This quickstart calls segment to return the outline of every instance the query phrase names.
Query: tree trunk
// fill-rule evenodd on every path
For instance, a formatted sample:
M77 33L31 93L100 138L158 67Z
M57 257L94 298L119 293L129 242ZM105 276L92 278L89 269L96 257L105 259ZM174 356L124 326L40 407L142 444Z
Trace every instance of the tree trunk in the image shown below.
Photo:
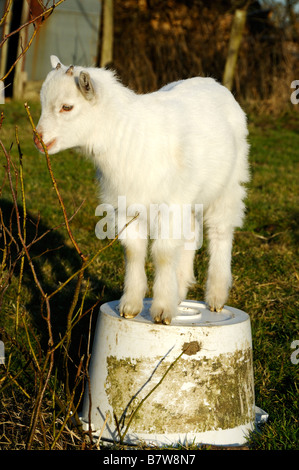
M243 35L244 30L246 21L247 12L246 8L245 10L236 9L234 17L230 37L228 53L226 61L225 68L223 76L223 84L230 90L232 90L235 71L238 55L239 49Z
M101 52L101 57L100 66L103 67L112 62L113 58L113 38L114 34L113 27L113 0L103 0L103 26Z
M26 81L26 74L24 70L24 63L23 59L20 59L15 66L14 78L13 83L13 99L22 99L25 85ZM24 48L27 43L27 38L28 34L27 31L27 27L21 30L19 34L19 39L17 52L16 56L17 58L21 55ZM29 6L27 2L23 3L20 25L24 24L28 21L29 17Z

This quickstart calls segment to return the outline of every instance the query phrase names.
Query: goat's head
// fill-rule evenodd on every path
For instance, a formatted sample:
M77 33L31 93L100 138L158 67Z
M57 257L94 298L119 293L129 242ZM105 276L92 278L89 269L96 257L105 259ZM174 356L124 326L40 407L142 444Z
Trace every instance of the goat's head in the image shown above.
M88 72L80 67L71 66L67 67L62 64L56 56L51 56L51 62L53 69L46 78L41 90L41 97L42 113L37 127L37 131L41 137L49 153L53 154L65 149L84 145L86 137L90 131L90 108L96 103L96 93L90 76ZM43 153L43 147L36 136L34 140L36 147Z

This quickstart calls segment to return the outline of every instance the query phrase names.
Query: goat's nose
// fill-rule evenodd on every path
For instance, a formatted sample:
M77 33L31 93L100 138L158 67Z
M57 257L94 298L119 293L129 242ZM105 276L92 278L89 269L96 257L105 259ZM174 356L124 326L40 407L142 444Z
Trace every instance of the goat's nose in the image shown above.
M35 146L41 151L43 150L42 144L41 143L37 135L35 134L34 133L34 138L33 138ZM42 134L43 133L39 132L39 135L42 139Z
M41 132L37 130L38 131L34 132L33 133L34 141L35 143L37 139L38 141L38 138L36 132L37 132L42 139L42 132Z

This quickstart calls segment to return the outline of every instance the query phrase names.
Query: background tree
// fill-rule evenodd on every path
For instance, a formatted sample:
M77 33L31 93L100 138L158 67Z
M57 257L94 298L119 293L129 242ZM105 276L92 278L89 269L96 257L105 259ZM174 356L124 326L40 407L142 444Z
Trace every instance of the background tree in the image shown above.
M102 35L100 45L100 57L99 64L102 68L113 62L113 49L114 29L113 18L114 4L113 6L114 0L102 0L103 7L102 18Z

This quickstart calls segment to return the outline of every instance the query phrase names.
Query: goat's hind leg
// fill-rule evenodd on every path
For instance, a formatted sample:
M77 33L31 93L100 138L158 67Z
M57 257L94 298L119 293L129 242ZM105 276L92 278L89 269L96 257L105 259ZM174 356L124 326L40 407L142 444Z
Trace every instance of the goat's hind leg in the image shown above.
M126 318L133 318L141 312L143 307L143 301L147 288L147 281L144 267L147 248L147 239L139 239L133 240L127 239L122 242L125 248L126 270L125 276L124 291L120 301L120 315Z
M228 227L209 227L208 233L209 239L209 250L210 256L206 289L206 301L211 311L221 312L228 296L229 290L231 286L231 249L232 245L233 229Z
M178 292L179 298L179 302L185 300L188 292L189 287L196 282L194 275L194 261L195 249L187 249L182 246L180 250L180 257L178 263L177 270Z
M207 211L205 218L206 225L208 230L209 246L209 256L210 254L208 273L208 278L206 288L206 302L212 311L221 311L228 297L230 287L232 282L231 267L231 255L234 227L241 226L244 209L242 198L244 191L239 185L221 196Z

